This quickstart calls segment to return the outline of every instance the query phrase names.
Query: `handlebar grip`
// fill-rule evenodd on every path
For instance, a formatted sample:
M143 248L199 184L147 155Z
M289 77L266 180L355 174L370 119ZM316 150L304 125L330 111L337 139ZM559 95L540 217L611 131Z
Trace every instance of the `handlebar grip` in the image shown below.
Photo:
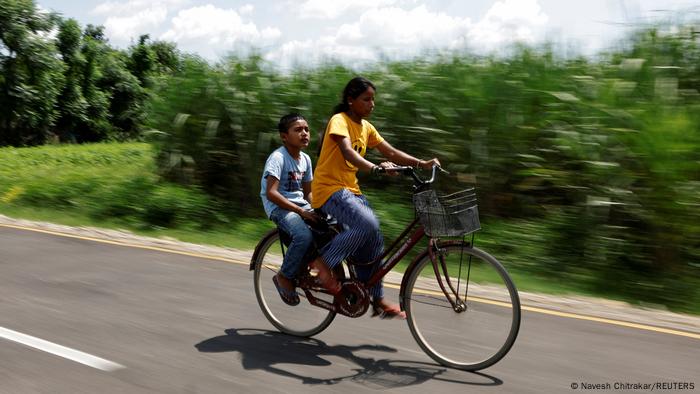
M387 168L376 166L372 168L372 173L376 175L385 173L389 171L396 172L406 175L410 175L414 179L415 185L427 185L432 183L435 181L438 170L443 173L449 174L449 172L445 171L441 166L435 165L432 168L432 173L430 178L425 180L419 178L415 171L415 167L405 166L399 166Z
M388 168L381 167L379 166L375 166L372 171L377 174L383 174L389 171L391 171L401 173L410 173L414 170L413 167L407 166L399 166Z

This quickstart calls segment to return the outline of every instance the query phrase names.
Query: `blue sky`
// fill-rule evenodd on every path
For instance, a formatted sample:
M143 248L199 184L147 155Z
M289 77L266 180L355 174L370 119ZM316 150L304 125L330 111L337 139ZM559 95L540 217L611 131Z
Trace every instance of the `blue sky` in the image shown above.
M700 0L441 0L278 0L244 1L194 0L36 0L40 6L76 19L84 26L88 23L105 26L108 39L116 47L128 47L140 34L149 34L152 38L176 42L182 51L195 53L214 61L230 52L256 48L272 63L284 67L297 63L311 63L331 57L352 64L374 61L382 57L406 58L422 53L427 49L445 51L466 49L478 53L500 52L516 41L533 44L549 40L570 51L592 54L614 43L630 26L660 18L685 19L697 18L700 11Z

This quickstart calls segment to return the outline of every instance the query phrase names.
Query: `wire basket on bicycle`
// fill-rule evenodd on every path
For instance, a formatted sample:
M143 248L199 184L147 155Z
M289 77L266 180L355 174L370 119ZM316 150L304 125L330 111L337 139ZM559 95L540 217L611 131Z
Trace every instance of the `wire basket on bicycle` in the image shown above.
M426 234L432 237L453 237L462 236L476 231L481 228L478 213L475 190L473 187L455 193L439 196L435 191L431 189L414 194L413 201L420 223L424 226Z

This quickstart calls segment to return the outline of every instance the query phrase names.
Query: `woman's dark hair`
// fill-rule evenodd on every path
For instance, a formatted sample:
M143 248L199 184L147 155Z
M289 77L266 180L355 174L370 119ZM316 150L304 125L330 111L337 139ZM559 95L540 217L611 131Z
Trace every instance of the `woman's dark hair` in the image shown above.
M333 111L333 115L343 112L347 112L349 110L348 97L355 99L358 97L370 87L376 91L376 88L372 82L365 78L357 76L350 80L346 85L342 93L341 102L334 107ZM320 135L317 153L319 156L323 145L325 134L325 130L323 130Z
M346 112L349 108L348 97L355 99L369 88L372 87L376 92L376 88L372 82L365 78L359 76L350 80L345 87L342 93L341 102L334 107L333 114L336 114L342 112Z
M307 120L303 116L297 113L291 113L286 115L281 118L278 124L278 129L280 133L286 133L291 125L293 123L299 120Z

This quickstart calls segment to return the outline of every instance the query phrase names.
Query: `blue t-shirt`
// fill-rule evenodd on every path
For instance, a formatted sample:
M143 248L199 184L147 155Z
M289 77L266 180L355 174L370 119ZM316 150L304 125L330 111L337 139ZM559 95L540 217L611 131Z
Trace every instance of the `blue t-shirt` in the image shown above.
M288 152L286 148L282 146L271 153L266 162L261 180L261 190L260 194L266 214L269 218L271 214L278 206L267 199L266 195L267 185L266 177L271 175L279 180L278 190L280 194L296 205L302 206L310 204L304 198L302 183L311 182L313 178L311 159L306 153L300 151L300 157L299 161L295 160Z

